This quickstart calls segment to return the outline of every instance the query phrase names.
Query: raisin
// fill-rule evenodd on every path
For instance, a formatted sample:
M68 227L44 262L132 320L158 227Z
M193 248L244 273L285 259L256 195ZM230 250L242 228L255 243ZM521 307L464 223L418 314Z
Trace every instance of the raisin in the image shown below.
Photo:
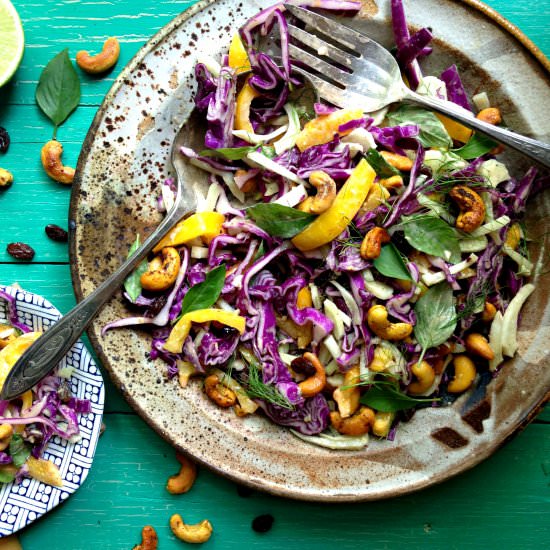
M291 363L291 367L293 371L297 373L302 374L308 377L314 375L316 371L314 365L307 359L303 357L298 357L293 359Z
M270 514L264 514L256 517L252 522L252 529L259 533L266 533L271 529L274 522L274 517Z
M8 133L6 129L2 127L0 127L0 152L3 153L7 152L8 149L10 144L10 138Z
M45 227L45 231L48 237L53 240L59 242L68 242L68 234L66 230L57 225L53 224L50 224Z
M34 249L28 245L20 242L8 244L7 248L7 252L13 257L20 260L32 260L35 254Z

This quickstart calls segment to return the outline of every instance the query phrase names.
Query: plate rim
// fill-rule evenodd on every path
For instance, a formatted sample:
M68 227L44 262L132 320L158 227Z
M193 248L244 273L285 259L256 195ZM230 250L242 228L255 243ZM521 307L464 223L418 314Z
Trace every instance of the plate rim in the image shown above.
M336 503L376 501L406 495L436 485L454 477L474 467L488 458L516 436L530 423L550 400L550 389L525 415L509 428L506 434L496 443L487 447L485 451L472 457L451 473L446 471L410 484L397 492L388 492L372 494L305 494L291 488L276 487L262 480L245 478L209 463L200 457L193 455L176 441L140 407L135 399L125 391L117 374L111 369L108 358L94 333L88 328L87 333L93 348L117 389L135 412L160 436L179 452L187 455L203 466L227 479L273 495L300 501ZM82 166L87 162L98 127L111 102L130 75L150 52L175 29L219 0L200 0L176 16L152 36L137 52L122 70L105 96L87 132L77 163L71 194L69 209L69 221L74 222L77 211L81 184ZM533 57L547 78L550 78L550 59L546 57L540 48L516 26L498 12L480 0L448 0L459 5L466 5L496 24L519 43L524 50ZM74 230L70 222L69 245L70 272L76 298L79 303L85 296L82 288L77 265L78 254Z

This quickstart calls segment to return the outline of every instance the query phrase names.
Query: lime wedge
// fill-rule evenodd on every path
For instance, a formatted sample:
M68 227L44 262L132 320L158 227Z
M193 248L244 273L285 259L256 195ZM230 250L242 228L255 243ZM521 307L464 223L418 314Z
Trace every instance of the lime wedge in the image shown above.
M24 48L24 34L21 22L17 12L9 0L0 0L0 87L6 83L13 75L21 62Z

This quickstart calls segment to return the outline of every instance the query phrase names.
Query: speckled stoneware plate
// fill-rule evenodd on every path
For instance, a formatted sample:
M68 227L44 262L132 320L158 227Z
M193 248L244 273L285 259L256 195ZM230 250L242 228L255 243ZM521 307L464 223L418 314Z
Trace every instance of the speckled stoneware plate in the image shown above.
M51 460L59 467L63 481L63 487L54 487L34 479L24 478L20 484L10 483L0 485L0 538L14 533L30 524L63 502L75 492L85 480L91 468L101 427L104 399L104 388L102 376L95 362L82 342L78 340L60 363L61 367L72 367L74 371L70 379L71 392L73 396L91 401L91 413L78 415L78 421L81 437L80 441L71 443L54 435L44 452L44 458ZM49 301L38 295L13 287L0 286L0 289L14 297L19 321L35 331L47 331L49 327L61 318L61 314ZM9 318L7 303L0 298L0 323L6 323Z
M89 332L93 345L116 383L135 410L165 439L220 474L263 490L293 498L323 501L349 501L375 499L403 494L441 481L467 469L485 459L531 418L546 398L550 385L550 371L547 367L550 337L549 276L541 277L522 315L519 353L488 386L463 394L451 408L418 410L411 422L400 426L395 442L372 441L364 452L341 452L324 450L305 443L261 417L242 419L209 403L197 383L182 391L176 380L166 381L164 363L148 361L149 337L139 330L116 330L100 336L102 325L128 314L118 292L96 319ZM120 264L137 232L147 233L160 222L155 206L160 183L168 174L168 154L175 131L191 112L194 87L193 68L198 51L216 55L218 48L226 47L237 28L268 2L245 0L240 2L204 0L175 19L147 43L118 78L94 120L80 156L71 204L71 217L75 224L71 235L72 275L78 297L86 295ZM547 61L522 34L481 3L472 1L412 0L405 3L410 23L416 27L430 25L436 37L434 53L425 66L427 74L435 74L456 61L470 93L487 91L493 103L500 106L507 124L519 132L549 141L550 111L541 107L550 103ZM390 46L389 0L364 0L364 7L356 19L345 21ZM547 234L545 217L550 211L550 194L537 197L528 214L539 227L537 234ZM508 157L519 173L525 166L520 158Z

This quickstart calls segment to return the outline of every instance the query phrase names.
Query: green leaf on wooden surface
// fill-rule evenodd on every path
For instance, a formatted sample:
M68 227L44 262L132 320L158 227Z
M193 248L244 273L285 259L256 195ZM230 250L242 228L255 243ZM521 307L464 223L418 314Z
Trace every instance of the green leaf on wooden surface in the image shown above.
M381 248L380 255L373 262L374 267L383 275L387 277L403 280L413 280L398 249L391 242Z
M64 49L51 60L42 71L36 91L36 100L39 106L42 110L50 119L56 127L63 123L69 115L77 106L80 100L81 95L79 78L69 57L68 53L68 49Z
M295 236L312 223L316 216L293 208L273 203L262 203L253 206L247 209L248 214L252 217L257 225L272 236L276 237L291 238Z
M221 265L207 273L204 281L200 283L193 285L186 294L183 300L180 316L190 312L202 309L209 308L215 304L221 293L225 281L226 273L225 265Z
M124 283L124 287L132 302L135 303L136 299L141 295L142 287L140 280L142 274L147 271L148 265L146 260L143 260L138 266L134 272L127 277ZM140 236L138 234L128 253L128 259L132 256L140 246Z

